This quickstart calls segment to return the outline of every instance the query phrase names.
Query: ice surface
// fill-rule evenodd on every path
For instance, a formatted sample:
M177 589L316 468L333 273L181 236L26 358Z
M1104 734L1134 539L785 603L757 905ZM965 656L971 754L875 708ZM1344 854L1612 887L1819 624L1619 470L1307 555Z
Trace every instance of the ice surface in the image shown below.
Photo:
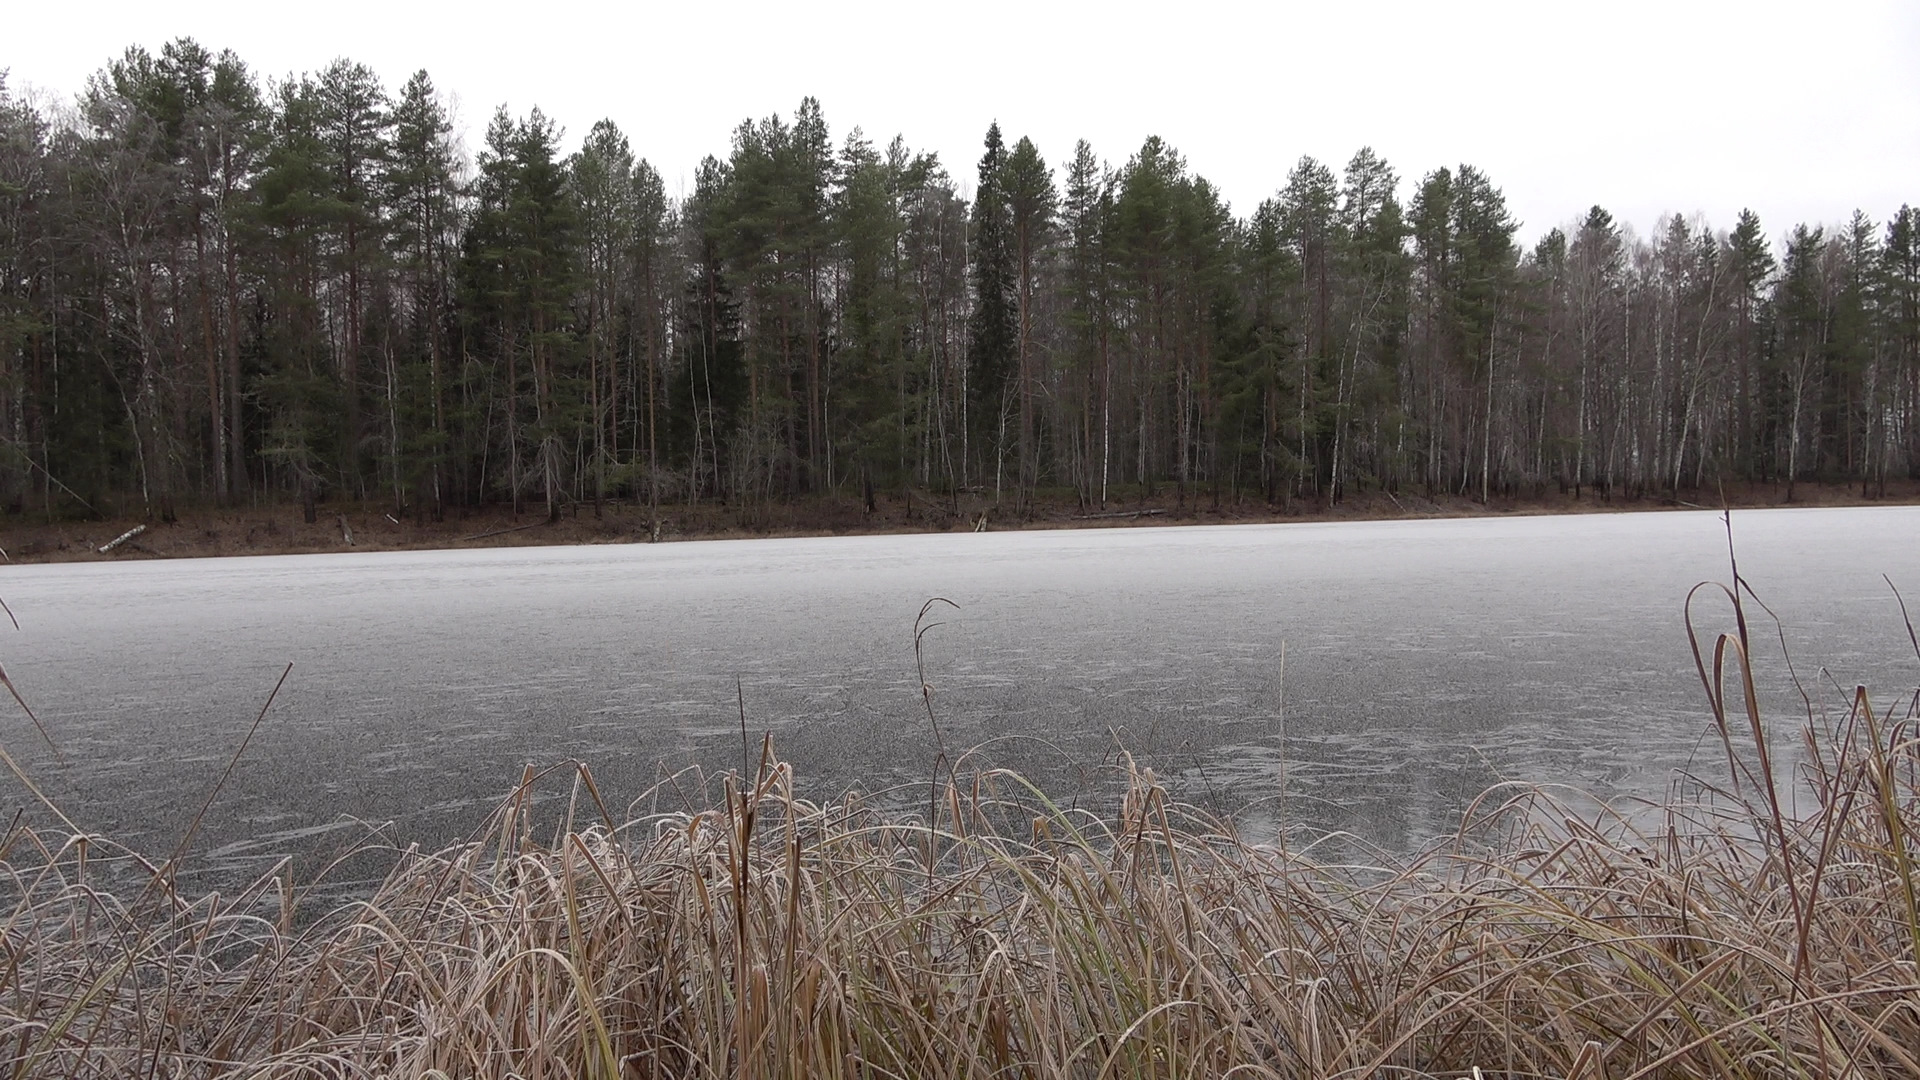
M949 747L985 746L974 761L1019 768L1064 798L1107 799L1101 767L1126 748L1195 800L1242 813L1250 824L1349 829L1389 848L1412 848L1453 827L1466 801L1502 779L1566 782L1603 793L1660 793L1678 767L1723 774L1683 631L1681 601L1696 581L1727 579L1725 536L1717 513L1675 513L833 538L19 566L0 569L0 590L23 627L0 635L0 660L61 744L59 762L12 707L0 719L0 738L80 825L157 853L170 849L288 661L293 674L206 823L198 848L239 869L361 835L353 820L391 824L391 839L435 845L467 834L531 764L586 760L610 798L629 800L681 767L739 768L738 677L753 744L768 730L812 797L925 783L936 748L921 707L911 627L928 597L952 599L925 640L928 681ZM1920 602L1920 507L1736 512L1741 570L1780 615L1802 679L1817 693L1866 682L1885 705L1911 694L1920 671L1882 572ZM1770 621L1755 613L1771 713L1790 731L1805 714L1787 681ZM0 795L16 806L31 800L9 775ZM1727 626L1724 601L1705 606L1707 627Z

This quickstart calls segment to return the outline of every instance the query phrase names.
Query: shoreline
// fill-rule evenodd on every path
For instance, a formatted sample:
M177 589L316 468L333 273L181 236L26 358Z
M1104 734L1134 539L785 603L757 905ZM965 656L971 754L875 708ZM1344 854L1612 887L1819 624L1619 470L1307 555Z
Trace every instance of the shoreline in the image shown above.
M1109 501L1106 510L1080 506L1072 497L1042 496L1022 515L1010 503L972 494L935 502L920 493L876 495L872 513L856 498L821 497L752 506L661 505L656 536L646 505L623 500L569 505L556 523L506 506L463 508L435 521L374 504L329 504L308 524L296 503L186 508L171 522L128 515L50 521L28 513L0 518L0 562L14 564L379 551L437 550L741 539L995 531L1404 520L1738 509L1920 505L1920 481L1889 483L1886 498L1864 498L1853 485L1801 483L1788 503L1782 485L1745 484L1719 492L1691 492L1692 497L1600 498L1591 493L1495 498L1484 504L1471 497L1364 492L1330 506L1315 502L1276 508L1258 500L1215 504L1208 493L1182 503L1171 489Z

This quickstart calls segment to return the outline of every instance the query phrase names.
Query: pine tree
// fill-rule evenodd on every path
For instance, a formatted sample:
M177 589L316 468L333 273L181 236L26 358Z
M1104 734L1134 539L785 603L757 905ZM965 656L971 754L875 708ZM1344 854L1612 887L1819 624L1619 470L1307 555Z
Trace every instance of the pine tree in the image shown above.
M633 216L630 234L633 247L626 263L630 269L625 306L629 317L626 347L630 376L626 397L634 414L631 459L637 461L644 440L650 536L658 538L657 513L662 475L659 457L663 367L674 303L670 245L671 215L662 179L652 165L642 158L633 168L630 204ZM617 439L619 420L616 406L613 430Z
M1251 470L1268 504L1289 501L1300 478L1303 462L1294 450L1298 443L1292 408L1298 365L1287 363L1300 347L1290 304L1300 269L1288 239L1284 212L1277 197L1264 200L1242 227L1239 246L1240 300L1243 322L1239 345L1232 360L1223 405L1236 486L1241 463L1249 453L1255 458Z
M559 156L559 129L536 108L519 125L514 145L514 185L509 205L509 221L514 243L511 256L519 277L534 393L535 427L542 487L548 522L558 521L563 490L563 457L580 428L580 399L575 393L580 374L575 363L578 339L571 324L571 305L578 285L576 214L567 194L567 171Z
M392 139L381 179L383 199L389 209L391 255L400 274L401 349L389 350L389 445L395 502L404 508L409 486L424 485L435 521L444 517L451 454L447 325L451 318L451 254L457 244L458 221L451 125L428 73L419 70L409 79L392 111ZM403 420L412 438L402 435Z
M329 181L322 197L322 212L328 226L330 268L338 283L337 293L344 298L343 308L331 316L343 329L337 360L342 401L340 459L343 487L356 494L363 482L360 469L362 443L366 436L361 415L365 388L362 384L368 297L385 257L385 208L381 205L378 179L388 152L387 137L390 122L385 94L373 72L363 65L337 59L314 80L315 128Z
M730 458L742 449L735 434L754 402L751 371L745 355L739 307L724 256L725 234L730 225L722 215L730 200L731 172L726 164L709 155L697 171L695 189L682 214L687 263L685 321L678 339L684 344L677 377L668 394L680 423L675 430L675 444L685 449L689 466L688 501L709 493L725 498Z
M1448 360L1455 348L1450 309L1454 279L1452 230L1454 187L1452 171L1441 167L1424 177L1410 205L1411 233L1416 260L1414 320L1420 358L1416 388L1421 444L1418 455L1428 498L1445 485L1446 460L1443 445L1445 426L1441 417L1451 380L1448 376Z
M606 494L609 456L618 449L617 432L609 436L609 425L617 423L620 383L617 311L632 271L628 261L633 253L635 220L634 157L626 137L610 119L594 125L570 167L572 197L577 207L586 294L584 305L589 366L588 387L595 514L599 517Z
M1064 265L1061 280L1061 318L1070 334L1067 350L1080 374L1082 499L1106 507L1112 462L1113 322L1113 266L1109 243L1114 194L1108 172L1085 140L1078 141L1069 170L1060 225L1065 235Z
M1338 212L1338 187L1332 170L1311 157L1303 157L1294 167L1279 198L1280 217L1300 275L1294 286L1291 321L1301 331L1294 384L1297 395L1298 458L1308 470L1313 491L1331 496L1335 469L1332 463L1339 386L1334 371L1344 350L1334 338L1335 251L1345 246Z
M252 226L261 255L263 324L258 331L263 370L254 388L264 417L261 450L268 485L297 490L308 523L316 521L316 504L333 464L340 459L342 396L328 351L325 314L322 305L326 232L330 222L326 194L331 186L318 126L318 103L312 80L300 79L279 85L273 104L270 134L254 189L255 201Z
M808 95L796 111L786 170L795 203L791 246L795 248L804 283L795 290L801 313L794 326L803 335L806 361L804 422L805 472L794 485L801 491L833 486L835 479L828 411L832 397L827 379L824 287L828 252L832 242L831 191L836 181L836 163L827 126L818 100ZM796 451L803 442L795 438Z
M168 286L181 279L181 235L186 215L185 170L179 156L179 132L191 86L141 48L132 48L91 83L80 104L87 130L71 183L80 205L85 206L78 238L102 264L98 286L110 335L101 352L129 421L138 489L146 512L168 522L175 519L175 499L188 480L182 467L188 460L185 411L170 389L182 381L184 360Z
M203 296L214 297L203 305L203 334L207 344L215 493L230 500L250 486L243 406L246 390L243 382L241 328L243 318L242 247L257 159L265 140L265 107L247 67L230 49L215 58L209 90L192 117L192 151L204 223L196 222L196 249L209 275L217 265L217 286L203 278ZM218 322L218 346L214 345L214 322Z
M1336 365L1335 426L1330 468L1329 496L1336 499L1344 495L1348 476L1356 471L1357 443L1366 435L1360 420L1378 416L1394 402L1402 342L1407 315L1407 278L1410 266L1405 250L1407 229L1396 193L1398 178L1390 166L1365 146L1350 159L1343 178L1339 216L1339 320L1348 333ZM1382 482L1389 483L1396 464L1375 445L1372 471Z

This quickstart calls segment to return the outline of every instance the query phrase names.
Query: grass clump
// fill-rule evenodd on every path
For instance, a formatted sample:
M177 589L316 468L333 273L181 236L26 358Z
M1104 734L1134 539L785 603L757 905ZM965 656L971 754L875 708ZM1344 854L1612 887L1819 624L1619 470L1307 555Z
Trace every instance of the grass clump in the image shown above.
M707 807L622 820L607 811L584 767L575 774L576 812L537 827L529 778L478 840L434 853L408 851L371 895L307 919L283 878L270 875L236 896L182 897L163 866L132 900L96 885L102 841L16 826L5 835L0 945L0 1060L11 1077L1173 1077L1871 1077L1920 1075L1920 915L1914 834L1920 830L1920 750L1912 715L1875 714L1862 690L1841 719L1808 724L1802 776L1777 776L1744 664L1744 627L1701 656L1735 781L1630 813L1575 811L1544 789L1500 789L1481 799L1450 846L1388 867L1339 866L1281 844L1250 844L1227 823L1174 800L1149 769L1129 766L1118 803L1101 811L1062 808L1008 772L950 775L919 814L804 799L768 744L753 777L731 777Z

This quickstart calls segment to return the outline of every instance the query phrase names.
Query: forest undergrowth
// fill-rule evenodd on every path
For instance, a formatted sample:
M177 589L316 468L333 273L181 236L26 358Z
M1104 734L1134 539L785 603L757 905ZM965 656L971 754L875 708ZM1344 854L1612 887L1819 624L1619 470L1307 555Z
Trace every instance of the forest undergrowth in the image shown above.
M1788 502L1784 484L1743 483L1672 493L1559 492L1551 488L1497 493L1487 502L1471 494L1373 490L1350 493L1336 502L1302 498L1272 504L1256 493L1228 489L1118 486L1107 504L1082 500L1071 489L1051 489L998 499L989 491L935 493L918 489L875 493L874 501L825 494L791 500L649 506L629 500L571 502L556 522L535 514L515 514L508 504L452 511L438 520L417 511L399 516L385 503L324 503L309 523L297 504L269 502L249 507L180 506L171 522L132 513L87 517L0 514L0 562L27 563L395 550L469 550L477 548L756 538L1156 526L1318 522L1694 510L1717 508L1854 507L1920 505L1920 482L1896 481L1874 494L1851 484L1802 481Z
M1727 633L1695 636L1695 658L1725 769L1676 781L1664 803L1592 809L1543 787L1499 786L1471 806L1451 843L1386 865L1343 865L1298 842L1251 843L1228 821L1177 801L1149 767L1128 763L1117 801L1066 809L1016 774L933 761L924 811L879 810L855 794L813 803L769 742L701 808L628 817L612 809L585 766L571 767L565 814L536 813L532 771L473 841L435 852L406 850L372 894L313 913L283 867L234 894L183 895L171 860L146 863L144 889L105 888L103 865L139 859L102 837L14 822L0 842L0 1057L7 1077L1461 1077L1908 1077L1920 1075L1920 749L1914 697L1877 708L1862 687L1840 709L1808 704L1799 766L1785 771L1750 668L1748 590L1735 569L1732 585L1695 589L1731 601Z

